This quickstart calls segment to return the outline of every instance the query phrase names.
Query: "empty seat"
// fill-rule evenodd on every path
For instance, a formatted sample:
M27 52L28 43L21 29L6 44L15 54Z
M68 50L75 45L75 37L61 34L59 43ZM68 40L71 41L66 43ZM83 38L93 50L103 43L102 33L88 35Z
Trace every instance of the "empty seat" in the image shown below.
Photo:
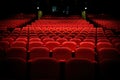
M86 47L90 48L95 49L95 44L92 42L81 42L80 45L80 47Z
M69 41L65 38L57 38L56 41L57 41L61 44L66 41Z
M28 41L26 37L19 37L14 41L23 41L27 42Z
M110 48L114 46L109 42L98 42L96 46L97 51L98 51L102 48Z
M108 59L100 61L99 66L100 74L101 80L120 80L120 74L119 76L120 68L120 58L119 60L117 59Z
M30 43L29 41L28 51L29 51L34 47L40 47L44 46L43 42L39 41L31 41Z
M83 58L93 60L95 60L95 56L96 54L94 50L90 48L82 47L78 48L77 48L75 52L75 58Z
M41 58L37 59L29 60L30 66L30 80L59 80L60 76L60 72L59 63L58 61L52 58Z
M41 39L37 37L33 38L31 38L29 39L30 43L32 41L41 41Z
M56 41L48 41L48 43L47 41L45 45L48 49L49 47L50 52L52 52L52 50L56 47L60 47L60 43Z
M120 41L120 39L118 38L114 38L111 40L112 44L119 43Z
M49 57L50 53L49 49L46 47L35 47L30 50L29 59L32 59L44 57Z
M66 47L57 47L53 49L52 53L52 57L57 59L61 61L65 61L71 58L72 58L72 50L70 48Z
M44 44L49 41L54 41L54 39L52 38L44 38L42 41Z
M120 55L118 50L115 48L101 48L98 52L98 58L100 62L107 59L118 59L119 60L120 59Z
M7 41L0 41L0 48L4 50L8 49L10 46L9 42Z
M27 56L27 52L26 48L22 47L12 47L6 50L6 58L13 57L17 58L21 58L25 60L26 60Z
M65 65L66 65L65 68L65 74L66 80L95 80L95 63L97 62L86 59L75 58L73 58L75 59L71 59L67 61Z
M110 42L109 39L99 39L98 38L97 43L100 42Z
M66 41L64 42L63 42L61 46L63 47L67 47L71 49L73 53L77 47L77 44L73 41Z
M36 33L29 33L29 38L31 38L38 37Z
M73 38L69 40L72 41L76 42L77 45L79 46L79 45L82 40L78 38Z
M95 43L95 39L91 38L92 39L87 38L87 39L82 40L85 42L91 42Z
M114 44L115 48L119 50L120 53L120 42Z
M13 42L10 46L11 47L22 47L26 48L27 47L27 43L24 41L17 41Z
M84 37L80 35L78 35L74 37L77 38L81 40L82 42L84 39Z
M3 70L4 72L2 73L3 77L2 75L3 80L26 80L26 71L27 73L26 67L27 69L26 61L24 59L20 58L6 58L8 59L4 60L3 65L4 65Z
M2 38L2 41L8 41L11 45L11 43L15 41L13 40L15 39L11 38L5 37L7 38Z
M10 46L9 42L7 41L0 41L0 58L4 58L6 53L6 51Z

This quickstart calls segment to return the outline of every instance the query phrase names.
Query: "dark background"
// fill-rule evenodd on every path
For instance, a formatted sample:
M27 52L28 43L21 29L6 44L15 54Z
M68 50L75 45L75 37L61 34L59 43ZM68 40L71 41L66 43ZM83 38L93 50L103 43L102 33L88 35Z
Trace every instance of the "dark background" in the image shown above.
M61 14L64 9L66 9L67 6L69 6L69 13L70 15L77 14L81 14L81 11L84 10L85 5L86 6L88 7L87 12L88 13L98 14L99 13L105 13L115 16L119 17L120 11L119 6L120 8L120 5L118 1L119 0L0 0L0 18L8 17L9 16L13 15L17 13L35 13L37 12L37 8L36 8L38 5L43 12L45 16L47 14L52 14L51 8L53 7L51 6L56 6L57 8L57 12L55 13L60 14Z

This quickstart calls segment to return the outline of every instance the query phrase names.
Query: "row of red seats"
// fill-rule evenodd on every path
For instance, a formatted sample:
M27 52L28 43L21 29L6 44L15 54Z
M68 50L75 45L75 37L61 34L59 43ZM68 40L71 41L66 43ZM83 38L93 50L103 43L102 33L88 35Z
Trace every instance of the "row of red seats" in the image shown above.
M119 44L119 39L115 40L114 35L111 31L112 30L104 30L101 28L97 29L92 27L88 28L87 27L81 28L77 28L74 30L71 25L70 28L64 28L64 24L63 26L59 28L59 25L56 29L55 26L48 27L42 26L47 23L49 24L46 19L43 23L44 24L40 26L38 25L42 23L41 19L40 21L36 21L36 22L21 29L20 28L16 28L12 33L13 34L5 37L9 39L2 38L0 42L0 51L1 54L0 63L3 66L0 66L0 71L3 75L1 76L4 80L8 78L8 79L26 80L26 77L32 80L36 79L51 80L65 80L63 79L70 80L86 80L90 79L91 80L96 80L94 79L97 75L97 80L101 77L101 80L112 80L119 79L119 77L117 73L115 73L120 71L119 67L120 63L120 54L119 49L113 44ZM57 33L57 29L60 34L63 33L68 32L68 34L70 34L77 31L82 32L82 36L81 33L80 36L74 39L73 37L69 39L65 37L59 37L55 39L53 37L45 38L46 37L41 38L41 37L37 35L42 33L39 32L43 31L42 34L43 36L44 32L45 34L49 35L52 30L52 32L56 31ZM92 38L87 39L86 35L90 33L92 33L91 35L95 34L95 36L91 36ZM20 33L25 33L25 36L20 38ZM38 27L33 26L37 23ZM52 23L57 21L52 21L54 22L49 23L53 25L54 24ZM74 36L78 35L79 33L76 33ZM60 38L60 42L56 39ZM102 33L102 36L98 36L99 34L101 35ZM84 23L88 25L90 24ZM28 35L32 35L32 37L30 36ZM6 76L8 77L4 77L4 75ZM14 37L16 38L11 38Z
M100 15L98 16L97 14L97 18L95 15L92 19L92 16L90 19L97 24L102 27L106 29L116 30L114 31L116 32L120 32L120 30L119 26L120 28L119 24L119 20L113 18L109 16Z
M52 47L48 47L51 46L51 45L56 47L57 45L57 47L60 46L66 46L72 49L73 50L77 48L78 47L89 47L93 49L97 48L97 50L100 46L98 45L101 45L101 47L105 47L105 45L107 45L106 48L107 46L110 47L114 47L118 49L119 51L119 46L120 42L119 44L120 39L119 38L115 38L107 39L103 37L97 39L97 42L95 38L89 38L91 37L81 40L83 39L76 38L72 38L69 40L68 40L65 38L57 38L56 40L52 38L48 38L47 36L47 38L43 38L42 41L40 38L36 37L28 39L25 37L20 37L14 40L13 38L2 38L2 41L0 41L1 45L1 47L2 47L6 48L19 46L20 47L24 47L28 49L32 46L33 47L41 46L45 46L49 48L51 51ZM101 39L102 38L104 39ZM73 46L70 46L71 45Z
M0 30L5 32L6 30L7 32L8 28L15 28L27 23L28 22L32 19L6 19L8 20L0 21L0 27L1 25Z
M32 60L30 60L27 62L24 60L20 58L8 58L3 61L1 61L0 72L1 73L0 78L3 80L12 80L10 79L15 80L64 80L62 79L70 80L74 80L72 79L77 80L79 79L84 80L88 80L86 79L94 80L95 76L95 61L93 61L85 59L79 59L77 58L71 59L68 61L62 66L62 63L61 63L55 59L53 58L39 58ZM66 69L61 69L64 67Z
M41 80L41 79L48 80L64 80L62 79L69 80L100 80L98 79L106 80L111 79L109 80L119 79L119 75L118 72L120 71L119 66L120 68L120 55L117 55L113 57L118 57L119 59L114 58L114 59L109 57L109 58L105 59L98 63L96 61L82 58L71 58L67 61L65 63L61 62L60 62L54 58L48 58L42 57L44 58L38 58L32 59L27 62L24 59L20 58L7 58L3 60L0 60L0 74L1 72L0 79L3 80L22 80ZM97 72L97 67L100 72Z
M6 48L5 43L4 45L0 47L1 53L0 51L1 55L1 58L8 57L20 57L26 60L28 60L32 58L33 56L34 58L41 57L55 57L60 60L66 60L73 57L87 58L87 59L89 58L93 60L98 60L100 56L101 52L103 49L103 53L109 53L105 55L108 56L109 56L110 53L114 54L113 55L117 53L118 54L120 54L118 49L115 48L108 42L109 43L105 42L101 43L103 42L101 42L97 44L96 51L95 50L95 45L92 44L94 43L88 42L83 42L80 47L76 48L75 42L66 42L61 45L63 46L58 45L61 43L55 42L51 42L51 41L46 44L46 46L42 46L42 42L38 43L40 42L34 42L36 43L32 42L29 46L28 50L27 50L25 42L21 44L19 40L17 45L17 43L15 44L10 47ZM97 57L97 58L94 57L98 56ZM107 49L108 47L108 51Z

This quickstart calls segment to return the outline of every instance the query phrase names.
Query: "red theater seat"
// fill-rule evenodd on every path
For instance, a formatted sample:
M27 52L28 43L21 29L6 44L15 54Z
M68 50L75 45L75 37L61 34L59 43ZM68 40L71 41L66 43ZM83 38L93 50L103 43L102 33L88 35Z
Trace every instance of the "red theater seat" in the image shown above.
M41 41L41 39L39 38L31 38L29 39L30 43L32 41Z
M120 78L119 71L120 73L120 58L119 60L115 59L107 59L100 61L99 66L101 80L119 80Z
M25 60L27 59L27 52L26 48L22 47L12 47L6 50L6 58L12 57L17 58L21 58Z
M29 58L30 60L33 59L44 57L49 57L50 53L49 49L46 47L35 47L31 49L30 52L29 56L31 56Z
M4 66L3 69L4 72L2 73L3 77L2 75L3 78L0 80L26 80L27 78L26 79L27 75L26 76L27 72L27 69L26 71L27 67L26 62L24 59L20 58L8 58L4 60L3 65Z
M2 41L8 41L11 45L11 43L15 41L13 40L15 39L11 38L5 37L7 38L2 38Z
M8 49L10 46L9 42L7 41L0 41L0 48L4 50Z
M111 40L112 44L119 43L120 41L120 39L118 38L114 38Z
M26 48L27 47L27 43L24 41L15 41L9 46L12 47L22 47Z
M96 46L97 51L98 51L102 48L110 48L114 46L109 42L98 42Z
M95 61L87 60L87 59L73 58L75 59L71 59L66 62L65 67L65 74L66 80L95 80Z
M114 44L115 48L119 50L120 53L120 42Z
M54 48L52 53L52 57L57 59L61 61L65 61L71 58L72 58L72 50L70 48L66 47L58 47Z
M57 41L61 44L66 41L69 41L65 38L57 38L56 41Z
M14 41L25 41L27 43L28 42L27 38L23 37L25 38L21 37L19 37Z
M83 42L93 42L95 45L95 39L87 39L89 38L85 39L84 38Z
M34 47L43 47L44 46L43 42L39 41L31 41L29 42L28 51L29 51Z
M29 61L30 65L30 80L59 80L60 78L59 74L60 76L60 73L59 62L56 60L52 58L40 58L38 59L34 59Z
M95 44L92 42L81 42L80 45L80 47L85 47L95 49Z
M72 41L76 42L76 43L79 48L79 45L82 40L78 38L73 38L69 40Z
M52 50L56 47L60 47L60 43L56 41L48 41L48 43L47 41L45 45L48 49L49 47L50 52L52 52Z
M119 51L115 48L101 48L98 52L98 58L100 62L107 59L112 59L110 60L115 59L117 60L118 59L119 60L120 59L120 55Z
M71 49L73 53L77 47L77 44L73 41L66 41L64 42L63 42L61 46L63 47L67 47Z
M78 48L77 48L75 52L75 58L83 58L91 60L95 60L95 56L96 54L94 50L90 48L82 47Z
M52 38L44 38L42 41L44 44L49 41L54 41L54 39Z
M97 43L100 42L110 42L109 39L99 39L98 38Z

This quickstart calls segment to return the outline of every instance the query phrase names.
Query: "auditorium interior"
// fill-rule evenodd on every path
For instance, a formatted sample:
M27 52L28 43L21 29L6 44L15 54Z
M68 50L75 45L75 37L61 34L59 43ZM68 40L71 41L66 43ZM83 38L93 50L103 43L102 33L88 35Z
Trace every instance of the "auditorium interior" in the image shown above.
M120 26L120 13L119 9L120 5L118 0L0 0L0 80L120 80Z

